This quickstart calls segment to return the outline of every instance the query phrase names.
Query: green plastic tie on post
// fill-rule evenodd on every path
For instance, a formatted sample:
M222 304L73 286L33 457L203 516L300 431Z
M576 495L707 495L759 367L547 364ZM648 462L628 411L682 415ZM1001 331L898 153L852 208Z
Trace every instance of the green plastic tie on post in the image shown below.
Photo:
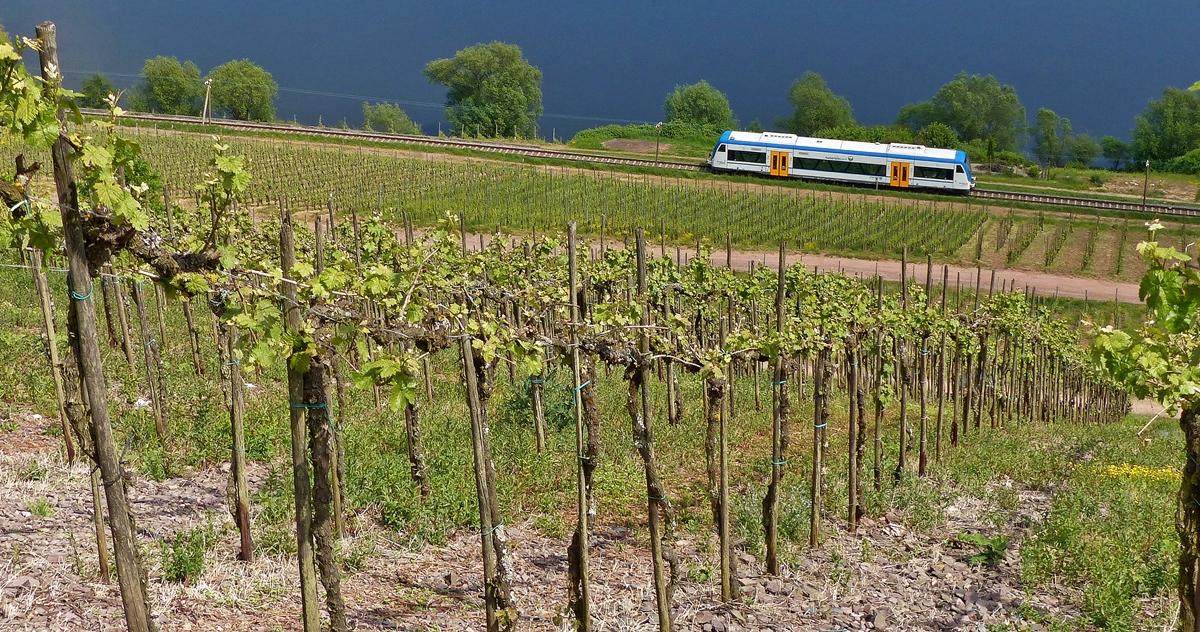
M590 379L581 384L577 387L574 389L578 392L591 383Z
M490 535L498 529L504 526L503 520L494 526L490 529L485 532L481 532L481 537L486 537Z
M827 427L828 423L827 422L819 425L814 425L814 429L821 429Z
M67 274L67 283L70 297L75 300L82 301L89 299L92 295L94 291L94 282L88 292L86 295L81 295L74 290L70 273Z

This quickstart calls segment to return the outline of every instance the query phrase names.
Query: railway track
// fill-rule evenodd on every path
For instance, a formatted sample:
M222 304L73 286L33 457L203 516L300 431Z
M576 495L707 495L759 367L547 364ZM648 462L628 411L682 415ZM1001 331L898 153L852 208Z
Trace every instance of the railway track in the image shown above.
M420 146L461 149L528 157L625 166L661 168L685 171L707 171L707 164L670 161L661 161L552 149L531 145L412 135L393 134L361 130L278 124L222 119L203 121L198 117L127 112L121 118L136 121L190 124L204 124L246 130L401 143ZM977 189L971 193L971 197L982 199L1037 204L1095 210L1156 213L1164 216L1200 217L1200 207L1154 203L1142 204L1138 202L1062 196L984 189ZM83 109L83 114L106 117L107 111Z
M705 164L629 158L572 151L564 151L529 145L413 135L394 134L360 130L294 125L285 125L223 119L203 121L198 117L127 112L121 118L138 121L178 123L196 125L201 124L248 130L401 143L413 145L463 149L528 157L616 165L660 168L689 171L701 171L707 168ZM88 115L105 116L106 112L99 110L80 109L83 113Z
M971 197L986 199L1083 208L1115 211L1156 213L1162 215L1189 217L1200 216L1200 208L1187 206L1152 203L1143 204L1139 202L1058 196L1029 193L982 189L977 189L971 193Z

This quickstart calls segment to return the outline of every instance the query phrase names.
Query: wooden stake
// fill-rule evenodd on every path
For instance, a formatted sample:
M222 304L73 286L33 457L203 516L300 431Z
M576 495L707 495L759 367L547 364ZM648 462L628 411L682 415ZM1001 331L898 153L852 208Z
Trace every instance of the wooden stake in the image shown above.
M146 589L143 583L135 530L125 491L123 467L116 449L109 418L107 391L97 333L93 298L94 282L90 275L76 183L72 174L71 145L67 138L63 112L59 110L60 133L51 150L55 183L62 215L64 238L69 270L69 290L74 303L68 327L74 331L77 346L73 349L90 406L96 458L102 483L105 488L118 571L118 579L129 632L148 632L156 627L151 617ZM44 98L57 99L56 91L61 79L57 50L55 24L44 21L35 28L40 43L39 58L42 76L46 83Z
M591 632L588 535L589 527L588 512L589 508L588 479L585 463L594 457L585 453L584 405L582 392L586 385L583 380L577 327L572 326L569 331L571 346L571 357L574 388L576 453L578 457L576 465L577 505L577 524L572 544L568 549L569 577L568 603L576 622L575 628L581 632ZM576 223L568 222L568 260L571 322L576 323L580 321Z
M232 325L225 325L226 356L229 362L230 392L230 405L229 410L231 426L232 449L231 456L231 477L235 492L235 503L233 515L240 537L240 551L237 559L247 562L253 562L253 546L250 519L246 448L244 434L244 398L242 373L240 364L235 355L238 338L237 328Z
M302 621L305 632L319 632L321 627L316 584L312 528L312 488L310 480L304 409L302 405L305 400L304 387L304 374L288 366L288 386L294 495L295 499L296 532L301 588ZM281 262L285 279L291 279L292 270L295 265L294 237L291 212L281 208L282 218L280 234L281 252ZM289 331L295 332L300 330L301 320L295 284L283 283L285 323Z
M782 352L774 358L773 376L773 404L771 480L763 503L764 509L763 515L764 531L766 535L767 571L774 575L779 575L778 544L778 519L780 484L785 471L787 451L789 440L789 414L790 406L787 384L788 368L784 360L784 356ZM781 242L779 251L774 325L776 334L782 337L786 332L785 307L786 283L786 244Z
M59 358L54 318L53 303L49 289L48 279L43 266L43 253L35 248L31 253L31 263L43 313L46 349L55 386L55 393L64 440L68 464L73 465L75 461L75 448L68 422L61 362Z

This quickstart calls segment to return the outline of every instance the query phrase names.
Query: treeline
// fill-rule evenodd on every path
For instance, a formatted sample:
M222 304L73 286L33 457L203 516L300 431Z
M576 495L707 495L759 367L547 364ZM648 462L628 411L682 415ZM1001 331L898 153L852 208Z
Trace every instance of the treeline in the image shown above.
M964 149L974 161L1061 167L1070 165L1087 166L1103 160L1110 169L1140 168L1148 159L1155 170L1200 174L1200 82L1189 90L1167 87L1160 99L1152 99L1143 113L1135 118L1131 144L1109 135L1101 139L1074 130L1070 120L1047 108L1039 108L1031 122L1014 86L1002 84L993 77L961 73L940 88L929 100L903 106L891 125L864 126L856 121L850 101L832 91L819 74L809 71L792 83L786 97L792 113L775 121L774 129L805 136L882 143L919 143L927 146ZM667 124L685 127L695 132L740 128L726 96L703 80L695 85L679 86L667 98L664 108ZM762 125L754 120L744 130L763 131ZM1022 153L1028 147L1032 161Z

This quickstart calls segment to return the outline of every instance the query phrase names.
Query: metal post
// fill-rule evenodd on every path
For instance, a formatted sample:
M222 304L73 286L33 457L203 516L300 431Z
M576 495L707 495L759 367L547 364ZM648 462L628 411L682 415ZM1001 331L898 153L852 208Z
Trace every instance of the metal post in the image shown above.
M212 79L210 78L205 81L206 92L204 104L202 110L202 122L211 122L211 89Z
M1148 158L1145 163L1145 176L1143 194L1143 213L1145 213L1147 209L1148 180L1150 169L1150 161Z
M663 126L663 122L659 121L656 125L656 147L655 162L658 163L659 159L659 150L661 134L661 130Z

